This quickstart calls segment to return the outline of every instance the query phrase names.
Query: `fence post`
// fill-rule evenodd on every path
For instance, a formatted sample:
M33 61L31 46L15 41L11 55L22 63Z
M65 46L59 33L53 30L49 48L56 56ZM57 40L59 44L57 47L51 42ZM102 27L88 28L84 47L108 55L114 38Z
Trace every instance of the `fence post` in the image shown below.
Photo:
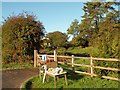
M74 62L74 55L72 55L72 69L74 72L74 64L73 66Z
M58 62L57 61L57 52L55 48L54 53L54 61Z
M34 67L38 66L36 65L37 63L37 50L34 50Z
M37 66L39 64L38 53L37 51L36 56L36 60Z
M90 61L90 67L91 65L90 69L91 77L93 77L93 64L92 55Z

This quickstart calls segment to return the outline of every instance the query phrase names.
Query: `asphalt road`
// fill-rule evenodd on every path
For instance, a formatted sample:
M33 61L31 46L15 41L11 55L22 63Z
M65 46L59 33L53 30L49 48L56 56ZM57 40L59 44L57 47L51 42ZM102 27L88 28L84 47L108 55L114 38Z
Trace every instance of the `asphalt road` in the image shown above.
M38 69L16 69L14 70L3 70L2 73L2 87L3 89L7 88L5 89L12 88L20 88L21 84L26 80L33 76L37 75L38 73Z

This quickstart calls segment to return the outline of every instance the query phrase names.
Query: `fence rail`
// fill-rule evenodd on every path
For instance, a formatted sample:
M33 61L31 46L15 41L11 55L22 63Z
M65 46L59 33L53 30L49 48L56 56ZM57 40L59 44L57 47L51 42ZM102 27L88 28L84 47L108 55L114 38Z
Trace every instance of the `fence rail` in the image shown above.
M120 62L120 60L118 59L106 58L108 59L104 58L96 58L92 57L92 59L93 60L108 61L119 62ZM74 57L76 59L83 59L90 60L91 58L91 57ZM57 57L66 58L67 58L71 59L72 57L73 56L63 56L57 55ZM54 59L54 55L46 55L49 57L53 57ZM40 54L37 56L42 56Z
M57 61L57 58L60 58L71 59L71 63L68 63L67 61L67 65L70 65L73 69L75 65L76 66L86 67L90 68L90 73L86 72L77 71L73 71L76 73L88 75L92 76L90 77L96 76L98 75L94 74L93 68L94 70L94 68L99 69L107 70L116 71L120 71L120 69L118 68L104 67L98 66L94 66L93 60L100 61L107 61L112 62L110 61L114 62L118 62L119 64L120 60L119 59L107 58L109 59L104 58L100 58L88 57L77 57L73 55L71 56L63 56L57 55L56 51L54 51L54 55L47 55L48 57L54 59L54 61ZM83 64L78 64L73 61L76 59L81 59L90 60L90 64L89 65ZM120 81L120 79L118 78L111 77L107 76L102 76L102 78L110 79L113 80ZM38 62L37 58L41 56L40 54L34 54L38 56L33 56L37 59L33 59L37 61L34 61L35 63ZM60 62L58 61L59 64L66 64L64 62Z

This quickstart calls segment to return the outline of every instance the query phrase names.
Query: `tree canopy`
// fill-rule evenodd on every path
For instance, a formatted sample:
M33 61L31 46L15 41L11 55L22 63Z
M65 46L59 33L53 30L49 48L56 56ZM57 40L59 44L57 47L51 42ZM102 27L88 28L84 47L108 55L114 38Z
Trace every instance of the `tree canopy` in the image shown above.
M64 33L58 31L54 31L56 32L48 33L47 36L49 39L50 45L54 47L55 45L55 47L59 47L64 46L65 42L66 44L67 39L67 35Z
M33 57L33 50L35 49L39 49L40 47L40 41L44 34L44 31L45 29L42 23L41 22L36 20L35 16L30 14L24 13L22 13L22 14L10 16L5 19L2 26L2 38L3 44L2 42L3 50L3 62L7 63L10 62L14 61L15 62L23 62L27 60L31 60Z
M79 29L79 22L76 18L71 24L67 31L67 34L69 34L73 36L73 38L77 36L77 34L78 36L80 32Z
M90 46L94 47L99 48L100 52L99 56L97 57L114 57L118 58L119 57L118 48L119 43L118 40L120 38L118 34L120 34L119 29L118 31L119 25L119 11L116 9L115 8L116 5L120 5L118 3L114 2L86 2L88 3L84 3L84 8L83 6L84 14L82 17L83 19L80 24L78 23L79 21L75 19L71 24L67 31L68 34L72 34L74 36L72 40L72 44L75 46L85 46L85 47L89 45Z
M93 47L97 49L98 49L97 55L94 56L96 57L113 58L119 58L120 56L119 49L120 51L119 45L120 45L119 41L120 37L119 22L119 14L120 12L115 7L120 4L120 3L114 2L86 2L88 3L84 3L84 8L83 6L84 14L82 17L83 19L79 25L77 22L77 21L72 22L72 23L67 31L68 31L68 34L75 34L76 28L72 28L76 26L79 33L80 34L74 35L76 37L73 37L72 41L71 41L74 46L79 47L77 46L82 46L88 44L88 47ZM108 62L102 61L103 62L97 61L96 60L94 64L97 66L104 66L109 67L111 66L119 68L118 67L118 62L110 62L108 65ZM105 70L99 69L101 70L95 69L94 72L100 75L106 75L111 74L111 72L107 70ZM88 41L87 42L87 43L84 42ZM90 52L92 52L91 50ZM92 56L91 54L90 56ZM115 71L114 73L116 73ZM73 24L74 23L76 24Z

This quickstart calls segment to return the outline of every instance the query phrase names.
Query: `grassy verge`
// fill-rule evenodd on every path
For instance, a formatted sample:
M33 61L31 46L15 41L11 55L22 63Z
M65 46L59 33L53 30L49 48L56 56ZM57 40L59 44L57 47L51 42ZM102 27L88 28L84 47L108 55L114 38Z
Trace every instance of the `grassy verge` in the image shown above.
M14 69L15 67L15 69L22 68L29 68L33 67L33 65L28 63L21 63L23 64L15 63L11 63L7 64L3 64L2 67L2 68L7 69L5 68L10 68Z

